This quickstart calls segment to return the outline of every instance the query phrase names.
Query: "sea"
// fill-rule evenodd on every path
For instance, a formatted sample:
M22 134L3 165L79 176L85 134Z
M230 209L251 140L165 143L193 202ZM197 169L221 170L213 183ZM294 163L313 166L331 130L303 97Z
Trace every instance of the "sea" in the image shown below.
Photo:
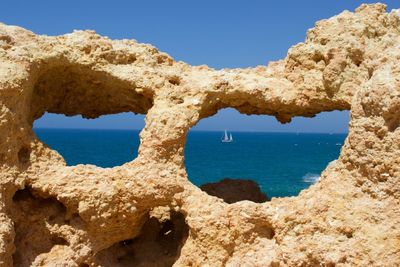
M302 190L317 182L322 172L330 162L338 158L342 146L347 134L249 132L232 132L233 141L228 143L221 142L223 132L190 131L188 135L185 150L185 166L190 181L200 187L203 183L215 182L224 178L239 179L249 179L258 183L262 191L269 197L277 197L296 196ZM112 130L56 129L34 128L36 135L46 144L59 152L70 166L78 164L92 164L102 167L114 167L133 160L137 155L138 148L140 143L138 130Z

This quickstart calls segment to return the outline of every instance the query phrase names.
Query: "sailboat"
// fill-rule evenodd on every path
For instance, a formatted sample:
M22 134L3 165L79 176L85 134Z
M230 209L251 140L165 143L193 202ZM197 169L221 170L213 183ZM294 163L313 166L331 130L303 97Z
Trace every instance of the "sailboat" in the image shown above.
M228 138L228 133L226 129L225 132L223 139L221 141L224 143L228 143L233 142L233 138L231 133L230 133Z

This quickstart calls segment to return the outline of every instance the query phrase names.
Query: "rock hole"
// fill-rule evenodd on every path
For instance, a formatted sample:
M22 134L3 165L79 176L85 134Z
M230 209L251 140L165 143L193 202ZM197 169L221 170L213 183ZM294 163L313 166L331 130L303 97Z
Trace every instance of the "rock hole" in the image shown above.
M170 100L172 100L170 101L177 105L184 103L184 99L180 98L182 97L175 96L171 96Z
M179 257L180 251L188 236L189 229L184 217L182 213L171 211L169 219L163 220L153 217L149 217L142 227L140 235L135 238L122 241L105 250L98 253L96 261L100 264L108 264L108 266L118 266L122 267L133 266L144 266L148 267L157 266L172 266Z
M271 239L275 237L275 231L272 227L271 229L270 227L269 232L268 238Z
M321 61L325 61L324 55L320 53L315 53L312 57L313 61L316 63L320 62Z
M188 132L185 148L185 164L189 180L209 194L224 199L228 204L243 200L248 200L256 202L263 202L273 197L297 196L302 190L317 182L321 173L329 163L337 159L347 134L349 113L336 111L319 114L313 118L293 118L292 123L281 125L274 117L254 115L246 116L233 109L222 109L214 116L202 120ZM228 132L225 138L225 128Z
M30 155L31 151L28 147L23 147L19 150L18 155L18 159L20 163L24 164L28 163L30 159Z
M174 77L169 78L169 80L168 80L170 84L177 86L180 85L181 82L180 77L176 76L172 76Z
M95 70L88 66L61 61L56 62L47 62L42 65L33 89L30 118L36 135L45 143L62 155L68 165L85 164L92 164L102 167L113 167L132 160L136 157L139 144L138 130L144 127L144 115L135 116L132 114L146 114L153 104L152 94L141 87L139 90L134 82L115 77L103 71ZM136 60L136 55L110 52L103 55L105 59L120 64L130 64ZM165 55L165 60L169 59Z
M164 55L161 55L157 56L157 63L159 64L163 64L167 63L168 65L172 65L172 61L173 62L168 56Z
M397 113L393 113L389 116L386 116L389 118L385 118L387 127L390 132L394 132L400 125L400 117Z
M66 214L66 207L54 198L44 198L37 196L31 188L27 187L14 193L12 207L10 215L14 223L15 237L14 242L16 249L13 258L14 266L19 266L23 267L32 265L36 258L41 254L49 252L54 245L68 245L68 242L51 229L54 224L62 225Z
M353 238L353 233L346 233L346 237L349 238Z
M110 54L104 54L102 57L110 63L113 64L123 65L135 63L134 62L137 60L136 55L132 54L113 53L112 53L108 53Z
M80 164L92 164L101 167L111 167L118 166L130 161L134 160L137 156L140 143L139 133L144 125L144 116L130 113L102 116L97 119L85 119L80 116L67 117L63 115L46 113L43 117L35 121L33 129L38 138L61 155L69 166Z
M68 246L69 244L65 239L57 236L52 236L50 239L51 243L54 245L61 245Z
M394 120L388 123L388 129L390 132L394 132L399 126L400 124L400 120Z
M13 197L13 201L15 202L26 201L30 200L30 198L34 198L33 197L30 190L29 190L27 186L25 189L16 191L16 192Z

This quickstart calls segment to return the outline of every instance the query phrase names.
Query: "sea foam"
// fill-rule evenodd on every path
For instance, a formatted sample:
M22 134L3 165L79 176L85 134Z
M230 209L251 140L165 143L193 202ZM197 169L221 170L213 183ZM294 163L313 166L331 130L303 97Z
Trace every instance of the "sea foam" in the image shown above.
M305 174L302 178L303 182L310 183L315 183L320 179L320 175L318 174L312 173L309 173Z

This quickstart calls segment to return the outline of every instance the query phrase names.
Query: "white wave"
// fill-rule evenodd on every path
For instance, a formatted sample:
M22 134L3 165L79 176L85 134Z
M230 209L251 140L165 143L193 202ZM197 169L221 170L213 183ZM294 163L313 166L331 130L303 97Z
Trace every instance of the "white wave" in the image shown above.
M320 175L318 174L312 173L309 173L305 174L302 178L303 182L310 183L315 183L320 179Z

